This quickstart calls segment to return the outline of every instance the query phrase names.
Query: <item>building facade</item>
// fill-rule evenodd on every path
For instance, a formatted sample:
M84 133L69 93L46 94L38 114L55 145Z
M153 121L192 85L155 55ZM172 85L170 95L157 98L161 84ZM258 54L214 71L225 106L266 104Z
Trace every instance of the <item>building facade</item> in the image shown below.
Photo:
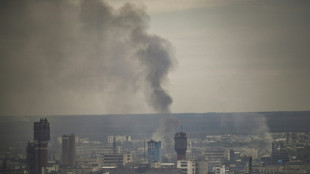
M198 162L195 160L178 160L177 163L177 168L180 170L181 174L199 174L199 169Z
M75 166L76 156L76 150L75 139L75 135L73 134L69 135L63 135L62 138L62 165L64 166L73 167Z
M115 153L117 154L103 154L102 158L103 164L103 166L115 167L119 167L124 166L129 163L131 163L133 162L133 158L131 153L119 154Z
M147 142L148 152L148 162L149 164L153 162L161 162L161 141L157 141L159 142L152 140L151 140Z

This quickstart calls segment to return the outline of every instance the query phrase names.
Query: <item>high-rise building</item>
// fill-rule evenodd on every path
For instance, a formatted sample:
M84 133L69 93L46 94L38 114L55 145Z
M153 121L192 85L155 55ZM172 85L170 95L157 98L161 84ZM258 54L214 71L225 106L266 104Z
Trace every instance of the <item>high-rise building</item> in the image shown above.
M35 145L36 146L34 142L28 142L26 151L27 155L26 153L27 159L27 170L29 174L34 174L35 166L34 168L35 164L35 147L36 149Z
M73 134L69 135L63 135L62 138L62 164L63 166L67 166L74 167L75 166L76 152L75 139L75 135Z
M159 142L152 140L151 140L147 142L148 144L148 163L157 162L161 162L161 141L157 141Z
M251 174L252 174L252 157L250 155L249 160L248 173Z
M48 142L50 139L50 128L49 123L46 118L44 119L40 119L40 121L38 122L34 122L34 140L33 142L29 142L27 146L27 169L29 174L42 174L42 170L46 167L47 167L48 161Z
M181 131L181 132L176 133L174 138L175 140L175 150L177 153L177 160L186 160L186 156L187 144L187 138L186 133Z

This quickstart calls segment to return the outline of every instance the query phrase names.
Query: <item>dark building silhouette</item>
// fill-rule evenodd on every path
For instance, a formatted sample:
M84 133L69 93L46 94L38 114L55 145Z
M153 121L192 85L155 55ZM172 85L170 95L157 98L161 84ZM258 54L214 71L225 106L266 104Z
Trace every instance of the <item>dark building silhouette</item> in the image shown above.
M75 148L76 150L75 141L75 135L73 134L69 135L63 135L62 138L62 165L64 166L68 166L73 167L75 166L76 154Z
M231 161L235 161L235 153L233 149L230 149L229 152L229 160Z
M187 144L187 138L186 133L181 131L181 132L176 133L174 138L175 140L175 150L177 153L177 160L186 160L186 156Z
M34 140L36 140L42 144L47 144L50 139L50 130L49 123L46 118L44 119L40 119L40 121L38 122L34 122Z
M35 155L36 157L35 152L36 146L34 142L28 142L26 151L27 155L26 153L27 159L27 170L29 174L34 174L35 172L34 173L35 167Z
M248 168L249 174L252 174L252 157L250 155L249 160L249 164Z
M5 154L5 158L2 162L2 165L1 174L9 174L7 162L7 154Z
M48 142L50 139L50 129L49 122L45 119L40 119L40 121L38 122L34 122L34 141L32 142L28 142L27 147L27 169L29 174L42 174L42 168L47 167L48 161Z

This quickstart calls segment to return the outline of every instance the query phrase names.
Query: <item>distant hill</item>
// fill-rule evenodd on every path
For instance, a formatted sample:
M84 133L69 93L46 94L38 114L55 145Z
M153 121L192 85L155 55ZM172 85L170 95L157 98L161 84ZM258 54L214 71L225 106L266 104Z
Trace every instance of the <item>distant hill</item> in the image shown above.
M174 117L178 119L184 130L190 138L199 137L203 137L206 135L230 133L242 134L257 133L261 133L265 131L277 132L286 131L310 131L310 111L301 111L299 112L266 112L232 113L193 113L171 114ZM73 133L80 137L88 137L91 139L105 141L108 135L129 135L133 137L146 138L150 138L157 127L159 116L155 114L137 114L135 115L82 115L76 116L49 116L46 118L50 121L52 139L65 134ZM33 132L33 123L41 118L32 116L22 117L11 117L0 117L0 140L2 149L13 145L25 145L27 141L32 139ZM175 132L179 131L179 126L174 128Z

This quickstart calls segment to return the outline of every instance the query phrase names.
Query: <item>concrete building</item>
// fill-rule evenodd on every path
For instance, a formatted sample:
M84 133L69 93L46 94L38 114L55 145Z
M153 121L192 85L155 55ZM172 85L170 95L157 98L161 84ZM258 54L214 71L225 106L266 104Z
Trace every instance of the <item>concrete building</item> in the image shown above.
M199 174L208 174L209 172L209 167L208 169L209 164L208 166L208 161L204 160L199 160L198 162L198 166Z
M217 167L213 167L213 173L216 174L225 174L225 166L219 167L218 165Z
M212 162L220 162L224 160L225 156L225 149L219 148L207 148L205 151L205 159Z
M253 174L301 174L310 173L310 165L307 163L298 162L296 163L291 163L284 165L279 165L261 166L253 166ZM244 171L247 172L248 174L248 171Z
M279 144L278 146L280 147L276 148L276 144L272 143L272 150L271 157L272 163L284 164L289 162L289 158L288 151L285 149L283 149L283 144Z
M63 135L62 138L62 163L61 161L62 166L66 166L74 168L73 167L75 166L76 156L76 150L75 139L75 135L73 134L69 135Z
M175 164L173 163L164 163L158 162L154 162L150 164L149 167L152 168L175 168Z
M186 133L181 131L181 132L176 133L174 138L175 140L175 150L177 153L177 160L186 160L186 156L187 144L187 138Z
M133 157L132 153L127 153L123 154L123 164L125 167L125 165L133 162Z
M153 162L161 162L161 141L157 141L159 142L152 140L151 140L147 142L148 146L148 162L149 164Z
M102 158L103 166L116 167L120 167L124 166L129 163L131 163L133 162L133 158L131 153L127 153L123 154L103 154Z
M180 170L181 174L199 174L199 169L198 162L195 160L178 160L177 163L177 168Z
M114 144L114 141L123 143L124 142L130 142L131 140L131 136L122 136L118 135L116 136L108 136L108 143L112 144L113 142Z
M133 168L129 168L125 167L123 168L103 168L103 170L99 173L107 174L105 173L112 174L147 174L180 174L180 172L175 168L149 168L145 167L141 168L142 167Z

